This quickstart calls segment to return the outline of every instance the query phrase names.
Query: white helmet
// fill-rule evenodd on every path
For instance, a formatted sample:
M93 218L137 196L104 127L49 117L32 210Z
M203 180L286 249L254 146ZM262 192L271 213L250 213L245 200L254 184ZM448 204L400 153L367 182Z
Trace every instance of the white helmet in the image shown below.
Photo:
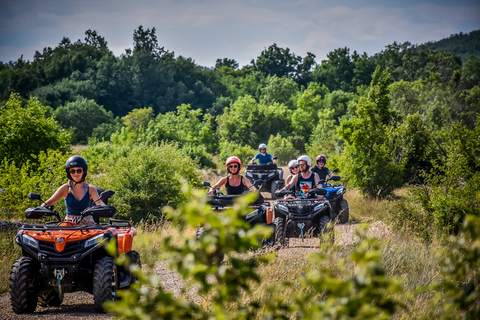
M308 156L304 155L303 155L297 158L298 163L300 161L305 161L310 168L311 164L311 160Z
M298 162L295 158L294 160L291 160L288 164L288 168L291 169L293 168L291 167L298 166Z
M259 145L258 149L264 148L267 149L267 145L263 143Z

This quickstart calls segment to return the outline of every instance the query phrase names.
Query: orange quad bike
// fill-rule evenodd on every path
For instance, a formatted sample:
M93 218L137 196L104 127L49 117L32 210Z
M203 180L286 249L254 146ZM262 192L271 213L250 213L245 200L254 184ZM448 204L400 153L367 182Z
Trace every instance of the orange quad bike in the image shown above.
M126 220L111 219L117 210L112 206L92 206L81 212L81 218L90 215L97 221L101 218L110 218L108 223L100 223L81 225L68 221L61 221L60 216L53 206L29 208L24 212L28 219L40 219L45 217L54 216L57 221L51 221L44 224L23 224L16 236L15 240L22 250L22 256L14 262L11 270L10 285L11 304L14 312L18 314L34 312L38 303L44 306L57 306L61 305L65 293L83 291L93 294L95 311L104 313L103 306L104 302L115 299L117 290L127 288L136 281L135 276L130 272L130 268L116 264L114 257L107 252L104 246L107 242L114 241L117 255L126 255L130 264L141 266L140 256L137 252L132 250L132 242L137 230ZM101 193L99 198L105 201L113 195L113 191L108 190ZM39 200L43 202L39 194L31 193L26 196L31 200Z

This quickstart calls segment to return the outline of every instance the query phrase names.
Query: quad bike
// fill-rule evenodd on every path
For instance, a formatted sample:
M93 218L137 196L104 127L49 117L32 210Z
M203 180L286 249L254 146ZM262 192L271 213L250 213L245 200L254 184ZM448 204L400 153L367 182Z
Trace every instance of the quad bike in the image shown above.
M272 211L268 202L264 202L263 195L259 194L257 199L250 207L254 210L244 217L246 220L252 227L258 224L266 225L274 228ZM211 205L214 211L222 211L229 207L233 206L235 198L243 195L224 195L219 189L215 189L213 195L209 195L208 203ZM265 245L274 245L275 241L274 231L270 238L262 241ZM205 231L203 227L198 227L196 234L197 240L203 235ZM203 180L202 185L205 187L209 187L212 185L208 182ZM264 181L256 180L254 185L257 186Z
M323 197L328 192L323 189L314 188L309 191L305 197L300 197L282 198L285 196L294 196L294 192L287 190L277 192L277 199L274 204L274 214L275 216L274 223L276 227L276 243L282 246L288 246L289 238L301 238L303 242L305 237L318 237L324 233L329 222L332 218L332 210L329 201Z
M333 177L328 177L324 180L320 181L323 189L327 190L327 194L325 196L329 201L331 205L333 214L331 219L341 224L347 223L349 219L349 208L347 200L345 200L343 196L347 189L342 185L334 185L326 183L329 181L340 181L340 176L331 176ZM335 173L338 172L338 169L335 169L331 172Z
M271 193L271 199L276 200L276 191L284 187L285 182L283 178L283 170L277 167L277 165L272 162L268 164L249 164L245 166L245 175L250 181L252 183L257 180L262 179L263 183L259 187L259 192L267 192ZM248 156L247 160L252 160L252 158ZM272 158L277 160L277 157Z
M132 250L132 242L137 230L128 221L111 219L116 212L114 207L106 205L104 206L92 206L84 210L81 214L82 218L90 215L96 218L110 218L108 223L100 223L80 225L70 221L61 221L60 216L53 206L28 208L25 212L27 219L40 219L45 217L54 216L57 221L51 221L44 224L23 224L16 236L15 240L22 250L22 256L14 262L11 270L10 285L11 304L14 312L18 314L34 312L38 302L44 306L60 306L63 300L64 293L82 291L93 294L95 311L103 313L103 302L115 299L116 291L120 289L126 289L136 281L135 276L130 272L130 268L116 264L115 260L106 250L103 245L114 240L117 255L126 255L131 265L137 265L141 267L140 256L137 252ZM114 191L103 191L99 199L105 200L113 195ZM39 200L43 202L39 194L31 193L26 196L31 200Z

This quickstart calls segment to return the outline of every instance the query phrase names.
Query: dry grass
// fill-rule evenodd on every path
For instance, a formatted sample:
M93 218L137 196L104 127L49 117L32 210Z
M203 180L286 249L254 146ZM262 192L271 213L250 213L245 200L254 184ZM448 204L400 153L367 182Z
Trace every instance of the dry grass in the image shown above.
M5 232L0 232L0 293L3 293L9 291L9 281L11 268L15 260L21 255L21 251L19 247L15 243L15 239L16 231L12 230L9 230Z

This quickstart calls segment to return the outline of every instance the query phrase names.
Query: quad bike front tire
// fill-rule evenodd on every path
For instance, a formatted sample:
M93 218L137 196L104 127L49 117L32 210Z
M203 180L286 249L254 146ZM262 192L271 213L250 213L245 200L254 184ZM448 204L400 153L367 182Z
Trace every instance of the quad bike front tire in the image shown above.
M330 222L330 218L327 216L322 216L319 221L318 229L319 233L320 236L324 234L327 230L328 223Z
M344 199L342 199L340 203L338 216L338 220L340 224L344 224L348 222L349 220L349 209L348 202Z
M34 271L33 264L33 259L29 257L23 256L14 261L11 271L10 280L10 293L12 309L16 314L33 313L37 307L38 297L34 293L33 289L34 283L34 279L33 275Z
M42 294L38 297L38 301L41 306L46 307L58 307L62 304L63 300L63 296L60 296L54 289L50 291Z
M137 265L141 270L142 265L141 264L140 254L136 251L132 250L126 253L129 259L129 264L130 266ZM130 285L134 284L137 280L134 274L129 270L128 272L130 273L131 280Z
M277 217L274 219L275 229L275 243L282 246L286 246L287 245L285 229L285 219L281 217Z
M276 194L278 182L277 180L276 180L272 182L271 187L271 198L272 200L276 200L277 198Z
M115 295L118 285L118 280L117 267L113 258L108 256L102 258L97 261L94 268L93 281L93 287L94 303L95 311L99 313L104 313L103 304L107 301L112 301L115 299Z

